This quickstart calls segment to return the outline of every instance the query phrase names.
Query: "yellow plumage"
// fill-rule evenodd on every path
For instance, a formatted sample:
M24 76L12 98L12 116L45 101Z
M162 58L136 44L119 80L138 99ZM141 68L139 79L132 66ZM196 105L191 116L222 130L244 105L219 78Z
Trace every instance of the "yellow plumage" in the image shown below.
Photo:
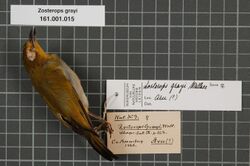
M94 116L95 118L102 119L93 115L88 109L88 101L86 96L80 83L79 79L73 70L56 55L52 54L48 54L43 50L39 44L35 39L34 30L32 30L30 34L30 39L25 43L23 53L23 59L24 65L31 79L32 83L35 88L40 94L49 107L53 114L61 121L63 125L71 129L80 135L85 137L95 150L102 155L105 159L111 160L117 158L105 145L100 138L93 125L91 121L90 116ZM103 120L102 125L99 129L103 129L103 125L106 130L111 131L110 126L107 122Z

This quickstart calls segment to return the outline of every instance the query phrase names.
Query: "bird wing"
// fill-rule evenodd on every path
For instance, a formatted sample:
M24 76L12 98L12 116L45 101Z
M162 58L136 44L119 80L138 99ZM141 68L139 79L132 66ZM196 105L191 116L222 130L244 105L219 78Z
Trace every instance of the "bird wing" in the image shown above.
M93 129L93 125L91 120L88 114L88 106L89 108L88 100L84 92L79 79L78 77L73 70L56 55L54 54L50 54L51 59L47 62L47 68L51 68L49 67L50 65L54 66L55 64L56 68L56 74L58 79L63 80L63 78L67 80L67 81L66 85L71 87L71 90L77 100L78 104L80 105L81 109L79 109L81 116L87 121L91 128L92 127ZM61 113L62 118L60 120L68 123L72 128L72 129L75 127L76 123L72 118L66 117L62 114ZM57 117L60 115L56 115ZM87 126L89 125L85 125L83 126ZM49 77L48 80L50 80ZM62 79L59 78L61 77ZM74 111L76 110L71 110Z
M62 66L63 72L64 70L65 77L69 80L71 84L73 89L74 89L77 94L79 98L82 103L82 104L87 110L89 107L89 103L87 98L81 85L81 84L80 80L76 74L65 62L60 59L60 62Z

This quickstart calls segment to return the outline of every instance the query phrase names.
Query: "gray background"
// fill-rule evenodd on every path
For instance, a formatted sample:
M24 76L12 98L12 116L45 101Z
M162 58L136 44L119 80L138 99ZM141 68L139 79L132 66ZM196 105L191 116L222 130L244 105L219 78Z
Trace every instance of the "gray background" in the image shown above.
M152 166L150 165L189 166L193 165L202 166L217 166L221 165L232 166L249 166L250 154L249 138L250 131L250 0L184 0L143 0L36 0L0 0L0 166L91 166L100 165L104 166L113 165ZM9 14L10 4L21 4L88 5L98 5L102 4L106 6L106 26L102 28L96 27L36 27L38 39L46 51L59 54L78 74L87 93L92 111L102 113L102 106L105 96L105 79L184 79L191 80L195 79L214 80L243 80L243 112L202 112L196 111L182 112L182 154L174 154L122 155L116 162L109 162L103 159L87 144L86 140L74 134L60 125L51 114L39 96L32 88L31 83L24 70L21 59L23 44L27 38L31 27L9 25Z

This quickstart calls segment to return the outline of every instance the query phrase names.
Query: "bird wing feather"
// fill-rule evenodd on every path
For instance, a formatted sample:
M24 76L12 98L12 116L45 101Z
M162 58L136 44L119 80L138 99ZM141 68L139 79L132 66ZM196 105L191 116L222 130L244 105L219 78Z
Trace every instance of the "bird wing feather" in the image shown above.
M79 79L78 77L70 67L60 59L57 55L53 54L50 54L51 58L48 62L47 67L48 69L50 65L55 65L56 67L56 73L57 77L62 77L69 81L66 83L70 86L73 93L77 99L79 101L77 101L81 108L79 110L82 117L87 120L88 124L93 128L93 125L91 120L88 114L88 109L89 105L88 100L84 92ZM63 115L62 113L61 116L64 117L60 120L64 120L68 118ZM74 123L70 123L71 127L73 128L72 124L76 125L75 121ZM47 98L47 102L49 102L48 100ZM49 77L48 80L50 80ZM76 110L71 110L74 111ZM67 119L70 120L72 119Z
M80 79L78 77L75 73L64 61L60 60L60 62L62 66L64 73L66 77L70 82L73 88L77 94L84 107L88 109L85 110L88 110L89 104L88 100L81 85Z

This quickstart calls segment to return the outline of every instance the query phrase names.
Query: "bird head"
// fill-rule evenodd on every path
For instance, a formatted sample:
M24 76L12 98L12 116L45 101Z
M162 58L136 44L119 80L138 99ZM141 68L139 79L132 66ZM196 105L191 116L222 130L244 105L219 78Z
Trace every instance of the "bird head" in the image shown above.
M26 42L24 46L23 55L24 55L24 59L26 62L30 62L31 63L36 61L42 57L46 55L46 54L36 39L36 29L34 28L32 28L29 35L29 38Z

